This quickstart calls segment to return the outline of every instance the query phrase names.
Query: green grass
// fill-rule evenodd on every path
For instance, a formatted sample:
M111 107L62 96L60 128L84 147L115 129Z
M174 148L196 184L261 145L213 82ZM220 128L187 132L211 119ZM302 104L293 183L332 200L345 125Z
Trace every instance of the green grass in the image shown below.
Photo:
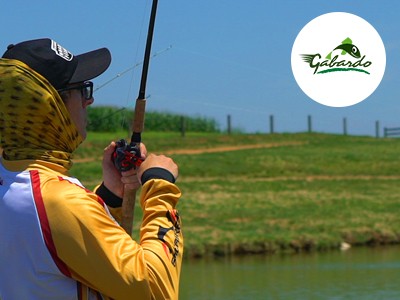
M338 248L343 241L356 245L367 245L400 243L400 219L398 215L400 208L400 161L398 157L400 150L400 140L320 134L279 134L267 135L259 134L249 135L241 134L233 135L190 133L183 137L178 133L150 133L143 133L143 140L149 151L159 153L167 152L180 166L180 176L177 183L183 193L179 206L183 220L186 256L221 255L231 254L323 250ZM76 154L77 161L82 158L98 158L94 161L75 164L71 172L90 188L101 180L100 160L103 148L111 141L128 135L90 133L89 137ZM178 153L183 149L202 149L208 151L215 148L216 152L194 153ZM136 239L141 216L139 207L135 219L135 235ZM238 150L239 146L255 146L250 149Z

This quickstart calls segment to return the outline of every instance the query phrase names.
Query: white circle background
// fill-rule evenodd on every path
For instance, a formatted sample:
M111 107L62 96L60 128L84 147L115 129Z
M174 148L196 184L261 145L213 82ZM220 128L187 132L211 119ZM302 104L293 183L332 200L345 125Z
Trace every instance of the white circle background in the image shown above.
M385 48L381 38L375 28L362 18L352 14L341 12L334 12L319 16L308 23L300 32L296 38L292 49L291 60L292 71L296 81L305 94L315 101L327 106L336 107L344 107L356 104L364 100L372 94L379 85L384 75L386 64L386 57ZM343 72L334 72L322 74L314 74L314 69L310 68L309 64L303 61L301 54L314 54L318 53L322 56L319 62L325 60L325 56L344 41L348 37L352 39L353 44L360 50L361 57L365 56L363 63L369 61L373 63L366 70L371 73L369 75L362 72L351 71ZM349 55L341 55L340 50L336 50L331 56L339 55L337 61L344 60L350 60L354 62L357 60ZM321 66L319 70L324 70Z

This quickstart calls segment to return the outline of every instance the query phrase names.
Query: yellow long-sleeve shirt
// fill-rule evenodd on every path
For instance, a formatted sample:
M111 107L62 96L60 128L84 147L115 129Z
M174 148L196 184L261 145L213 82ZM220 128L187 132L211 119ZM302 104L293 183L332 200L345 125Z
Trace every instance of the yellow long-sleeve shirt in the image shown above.
M116 222L121 217L119 208L109 209L102 198L84 188L77 179L68 176L65 169L59 165L42 161L3 161L0 165L0 226L2 230L0 237L0 297L5 300L10 299L178 299L179 281L183 250L183 239L180 219L176 206L181 195L179 188L174 184L162 179L151 179L143 185L140 198L140 202L143 212L139 243L135 242Z

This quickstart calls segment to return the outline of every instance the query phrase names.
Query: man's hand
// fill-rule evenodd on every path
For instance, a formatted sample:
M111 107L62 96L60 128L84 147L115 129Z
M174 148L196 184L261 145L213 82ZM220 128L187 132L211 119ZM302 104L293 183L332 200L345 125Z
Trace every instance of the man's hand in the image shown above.
M178 175L178 167L174 161L170 158L163 155L160 155L150 154L137 170L137 176L140 180L144 172L149 169L154 168L160 168L164 169L168 171L174 176L175 180L177 179Z

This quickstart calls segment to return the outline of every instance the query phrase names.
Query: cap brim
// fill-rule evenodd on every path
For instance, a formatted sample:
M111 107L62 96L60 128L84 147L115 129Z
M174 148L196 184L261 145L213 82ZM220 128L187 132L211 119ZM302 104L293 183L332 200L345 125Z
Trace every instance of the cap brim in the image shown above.
M78 61L78 63L74 73L70 79L69 83L76 83L85 81L90 80L100 75L105 71L106 71L109 66L111 62L111 56L110 51L106 48L103 48L75 56Z

